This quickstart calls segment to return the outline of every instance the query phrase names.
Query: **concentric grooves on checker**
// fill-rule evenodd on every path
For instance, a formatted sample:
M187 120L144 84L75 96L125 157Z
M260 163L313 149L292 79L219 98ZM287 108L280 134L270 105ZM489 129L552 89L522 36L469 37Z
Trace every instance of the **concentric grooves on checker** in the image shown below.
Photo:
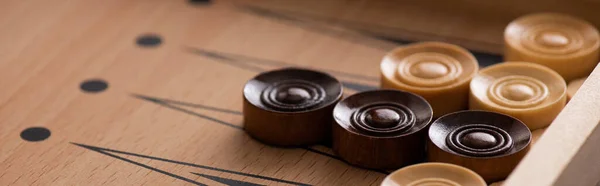
M481 124L469 124L457 128L448 135L446 140L449 148L461 154L466 155L480 157L488 157L502 154L510 150L513 144L513 141L509 134L504 130L494 126Z
M324 101L326 94L324 88L317 84L311 82L300 80L286 80L274 84L265 89L262 93L261 100L266 106L279 111L301 111L310 109Z
M526 48L532 51L545 54L551 54L555 55L568 54L573 53L583 48L584 42L583 34L568 25L558 24L539 24L532 26L521 35L521 44Z
M352 125L359 130L372 135L379 136L384 136L390 134L400 134L411 128L415 122L415 117L413 112L408 108L402 105L387 103L377 103L364 106L353 113L352 118Z
M405 58L399 63L397 71L397 78L407 84L420 87L437 87L451 84L457 80L462 72L462 68L459 61L452 57L444 54L429 52L424 52L411 55Z
M462 185L458 183L448 179L440 178L422 178L424 179L420 179L407 184L406 186L460 186Z
M492 84L488 90L488 95L491 101L499 105L514 108L523 108L532 107L540 104L548 97L549 91L547 86L542 82L534 78L525 76L517 75L507 76L496 80Z

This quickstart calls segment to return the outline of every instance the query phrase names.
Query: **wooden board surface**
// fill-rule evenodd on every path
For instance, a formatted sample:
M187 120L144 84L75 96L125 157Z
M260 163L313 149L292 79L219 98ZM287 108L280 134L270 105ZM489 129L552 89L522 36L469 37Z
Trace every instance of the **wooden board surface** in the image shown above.
M217 1L207 4L191 4L184 0L108 0L102 1L46 0L11 0L0 2L0 155L0 185L229 185L233 184L294 185L378 185L386 175L386 171L366 170L352 167L341 161L325 146L283 149L264 145L252 139L241 130L241 90L246 81L261 71L292 65L313 68L331 73L344 82L347 94L378 87L378 62L387 51L397 45L426 38L446 40L482 51L498 53L500 25L516 12L490 25L485 17L465 20L461 17L453 17L439 8L426 11L422 3L406 3L404 11L378 11L389 6L383 1L301 1L296 2L264 1ZM367 30L330 23L331 18L361 19L365 23L397 26L391 30ZM29 142L19 136L29 127L44 127L51 131L50 137L43 141ZM107 82L109 87L103 92L89 93L79 90L82 82L95 79ZM135 40L144 35L161 37L161 44L153 47L139 47ZM502 60L497 55L475 52L483 67ZM325 19L317 19L288 12L310 11ZM440 25L439 30L431 31L432 25ZM404 16L397 16L389 12L403 12ZM456 21L463 24L452 26Z

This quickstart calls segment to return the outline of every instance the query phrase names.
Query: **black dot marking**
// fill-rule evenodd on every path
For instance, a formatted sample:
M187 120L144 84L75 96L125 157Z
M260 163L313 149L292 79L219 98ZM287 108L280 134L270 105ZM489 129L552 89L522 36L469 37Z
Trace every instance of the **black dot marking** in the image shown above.
M80 88L82 91L90 93L94 93L101 92L107 89L108 88L108 84L105 81L101 80L87 80L82 83L81 82Z
M143 35L139 37L138 37L136 41L137 45L143 47L154 47L159 46L162 42L162 40L160 36L156 35Z
M25 130L21 132L20 137L24 140L32 142L42 141L50 137L51 133L50 130L47 129L42 127L30 127L32 128L25 129Z
M190 3L194 5L207 5L213 2L210 0L189 0L189 4Z

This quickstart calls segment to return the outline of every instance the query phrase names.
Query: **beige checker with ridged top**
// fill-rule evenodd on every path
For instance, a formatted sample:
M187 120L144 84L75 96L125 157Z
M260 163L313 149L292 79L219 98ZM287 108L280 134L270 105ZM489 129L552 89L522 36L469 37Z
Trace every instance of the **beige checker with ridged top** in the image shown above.
M423 163L406 167L393 172L385 178L381 184L381 186L429 186L427 185L436 186L486 186L486 183L481 176L471 170L461 166L445 163Z
M479 67L476 59L470 52L463 48L452 44L436 42L422 42L403 46L391 51L386 55L381 63L381 88L388 89L395 89L407 91L418 94L423 97L432 105L434 117L438 117L448 113L466 109L467 105L469 87L469 83L471 79L476 73Z
M566 103L566 84L559 74L552 70L544 66L532 63L522 62L506 62L490 66L480 70L470 83L469 109L476 110L486 110L498 112L510 115L521 120L532 130L548 126L561 111Z
M506 28L504 34L505 45L504 58L505 61L522 61L531 62L544 65L556 71L564 78L568 81L589 75L594 68L598 63L598 59L600 43L600 37L597 29L587 21L573 16L555 13L537 13L523 16L511 22Z

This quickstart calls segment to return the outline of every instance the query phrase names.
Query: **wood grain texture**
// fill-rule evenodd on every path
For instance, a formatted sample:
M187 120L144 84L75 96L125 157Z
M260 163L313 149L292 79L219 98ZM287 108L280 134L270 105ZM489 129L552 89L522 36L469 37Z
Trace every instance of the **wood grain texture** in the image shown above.
M597 19L592 0L566 4L555 0L550 3L521 6L522 1L509 1L508 5L494 5L477 1L455 1L467 3L450 10L445 2L432 7L424 2L403 2L393 7L386 1L238 1L220 0L206 6L188 4L187 0L106 0L102 1L80 0L0 0L0 131L0 185L226 185L233 182L272 185L378 185L387 174L350 166L333 155L330 149L321 145L303 148L276 148L257 142L242 131L242 88L246 81L262 71L290 65L314 68L332 73L344 83L346 95L378 86L379 61L388 50L399 45L384 39L391 36L397 40L433 40L448 41L472 49L493 52L500 52L503 24L527 11L561 9ZM566 154L556 154L561 163L544 170L551 176L558 176L587 136L570 136ZM52 135L43 142L26 142L19 137L20 132L36 125L52 130ZM89 79L102 79L109 83L107 91L92 94L79 91L80 83ZM566 124L558 125L563 127L550 128L538 143L541 152L553 143L552 136L562 136L575 129L561 130ZM578 111L587 97L594 97L595 81L589 81L587 90L575 97L568 115ZM137 47L135 39L146 33L162 37L162 45L155 47ZM357 21L354 27L332 24L331 17ZM591 143L581 148L581 161L586 162L593 150ZM289 14L289 11L325 16L325 21ZM288 11L282 16L241 5ZM569 180L580 162L564 173ZM598 121L584 129L591 129Z

